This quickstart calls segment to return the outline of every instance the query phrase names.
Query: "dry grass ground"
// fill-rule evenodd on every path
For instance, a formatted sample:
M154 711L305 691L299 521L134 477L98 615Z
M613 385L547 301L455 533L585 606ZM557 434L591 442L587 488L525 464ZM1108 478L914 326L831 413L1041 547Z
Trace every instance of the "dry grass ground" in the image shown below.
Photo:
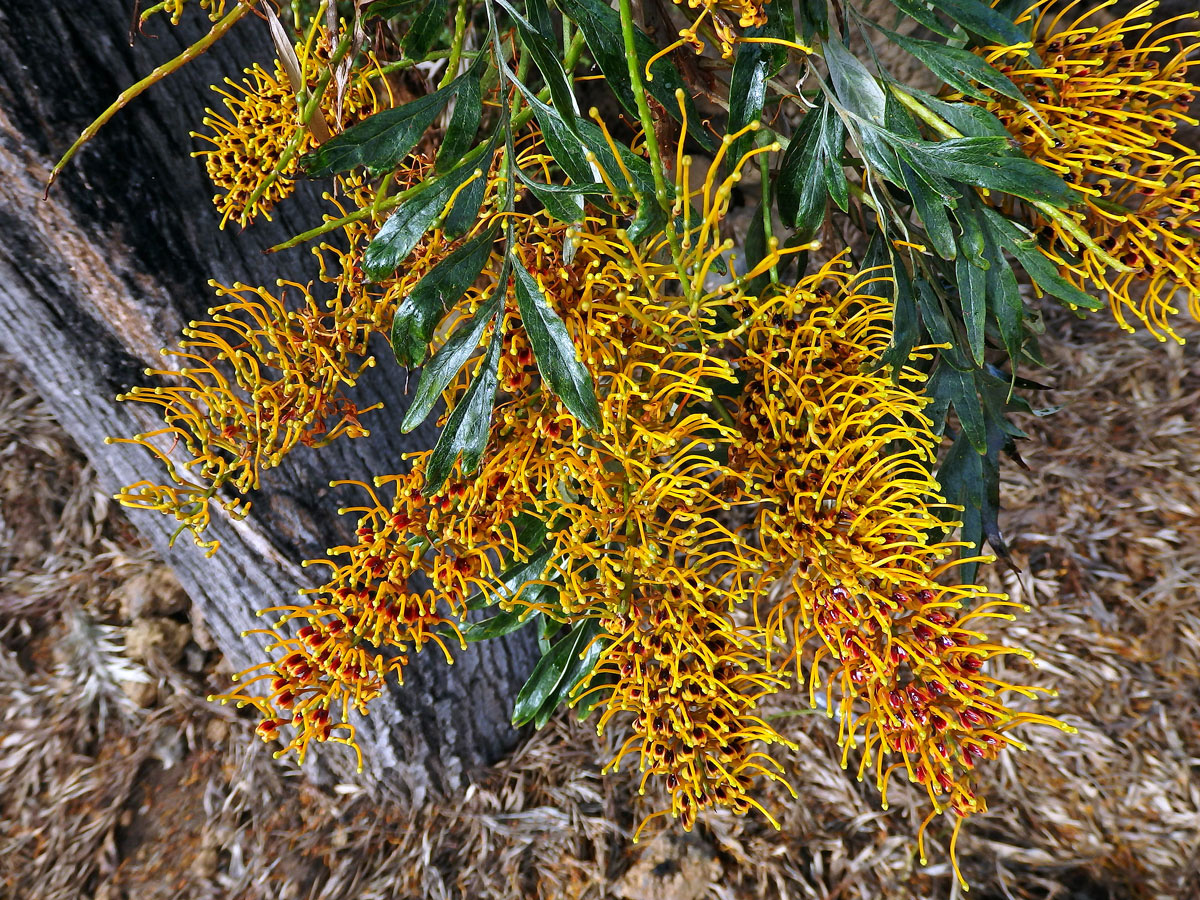
M913 840L918 818L912 796L897 792L890 812L879 812L873 791L837 767L833 727L821 716L799 714L781 720L802 748L790 773L801 800L774 797L784 829L713 815L693 834L628 843L638 817L634 774L598 777L605 750L590 728L559 719L451 803L416 810L374 805L349 786L318 790L272 759L244 720L201 699L222 681L220 661L167 571L143 549L119 512L101 494L80 454L10 368L0 378L0 815L0 896L14 900L252 898L638 898L905 898L954 896L943 849L926 869L916 864ZM975 895L991 898L1200 898L1200 426L1200 329L1185 349L1124 335L1099 314L1083 322L1056 312L1044 347L1057 385L1044 399L1062 411L1026 422L1028 472L1007 468L1005 520L1022 574L991 573L1033 608L1006 636L1037 651L1041 664L1033 679L1061 692L1042 707L1080 728L1077 737L1046 729L1027 731L1031 749L990 770L992 811L967 830L959 851Z

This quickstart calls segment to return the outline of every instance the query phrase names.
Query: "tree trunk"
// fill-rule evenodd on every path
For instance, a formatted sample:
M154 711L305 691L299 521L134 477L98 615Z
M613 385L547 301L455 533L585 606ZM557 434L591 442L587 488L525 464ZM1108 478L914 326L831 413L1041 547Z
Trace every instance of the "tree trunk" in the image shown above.
M134 0L93 0L55 4L37 0L5 0L0 6L0 341L25 367L46 401L91 460L106 491L134 481L158 464L136 447L103 444L106 435L132 435L153 425L139 404L116 404L114 395L146 380L141 370L213 301L207 280L271 285L280 275L302 282L316 274L307 247L268 257L261 249L321 221L316 189L305 187L280 207L275 223L259 223L242 234L220 230L203 164L188 155L204 106L217 104L208 86L271 54L264 24L249 16L208 53L131 103L86 147L55 185L47 202L41 199L49 167L88 122L128 85L202 35L208 24L192 5L178 29L157 18L151 36L127 42ZM360 408L381 400L387 405L368 420L372 437L339 441L317 453L300 448L279 468L267 473L246 522L215 518L210 530L222 547L210 560L185 537L167 547L174 521L152 513L135 513L130 519L174 569L224 653L239 667L259 660L257 646L241 630L259 625L255 610L289 599L307 581L296 563L346 539L354 523L335 514L352 496L350 488L329 489L330 479L398 472L403 450L431 447L434 437L428 429L404 438L397 427L407 403L394 366L378 366L360 381L354 397ZM508 722L510 702L537 654L531 638L520 636L471 648L450 670L435 652L414 657L403 686L380 698L359 728L368 785L417 795L454 790L468 770L496 759L518 736ZM330 745L323 755L337 777L353 780L350 751Z

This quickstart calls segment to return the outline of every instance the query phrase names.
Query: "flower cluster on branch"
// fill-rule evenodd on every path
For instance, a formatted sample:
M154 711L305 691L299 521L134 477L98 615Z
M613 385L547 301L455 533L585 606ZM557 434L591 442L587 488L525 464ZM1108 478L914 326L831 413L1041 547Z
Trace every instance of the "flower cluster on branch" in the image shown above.
M267 217L304 176L331 184L324 220L274 249L315 241L315 272L272 288L214 285L219 302L126 398L152 408L163 426L129 437L166 468L166 482L139 481L118 494L125 505L166 513L212 553L206 530L214 515L244 516L262 475L297 449L367 435L352 393L385 339L400 366L421 370L400 427L407 433L435 415L441 437L382 472L344 474L354 536L318 561L326 581L264 610L264 658L219 699L257 710L260 737L303 759L315 740L356 746L355 721L430 643L450 662L471 643L536 627L544 654L514 702L513 723L540 726L565 705L618 739L609 767L638 766L641 790L660 799L642 825L670 816L691 829L709 807L775 819L767 783L786 784L791 742L772 725L776 708L797 698L837 720L842 765L873 779L885 807L893 778L916 784L930 802L917 845L940 813L952 815L951 859L962 820L986 810L984 764L1022 746L1021 726L1070 727L1033 709L1043 688L1020 682L1029 654L988 635L1021 607L976 583L977 568L1008 552L999 524L999 467L1023 436L1013 414L1032 412L1043 294L1076 311L1110 305L1120 325L1170 337L1181 305L1200 319L1200 156L1176 134L1191 118L1197 33L1153 19L1151 2L1114 21L1048 0L1024 10L985 3L893 2L922 32L852 4L693 0L635 10L631 0L483 0L448 6L358 2L344 22L326 5L262 11L280 59L218 89L225 110L206 114L202 150L221 226ZM207 48L253 10L244 1L200 0L213 29L185 53L131 88L68 150L56 172L117 108ZM884 47L917 58L944 86L930 95L892 76ZM622 112L581 111L595 68ZM167 0L145 10L179 19L185 0Z

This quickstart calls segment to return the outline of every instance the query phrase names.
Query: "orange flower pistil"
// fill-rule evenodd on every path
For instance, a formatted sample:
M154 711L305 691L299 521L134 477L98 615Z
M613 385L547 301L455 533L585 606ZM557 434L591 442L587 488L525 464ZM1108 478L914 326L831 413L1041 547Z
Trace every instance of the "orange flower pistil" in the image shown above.
M732 56L739 37L735 26L746 28L766 25L768 16L765 6L772 0L675 0L677 5L700 11L689 27L680 31L680 37L699 52L704 47L699 35L706 19L710 21L710 27L720 41L722 57L728 58Z
M341 510L359 515L354 543L330 549L330 559L308 561L332 570L324 585L304 591L307 603L264 609L260 615L281 614L272 627L255 632L271 638L266 650L276 658L241 673L242 682L234 691L214 699L256 707L262 719L258 731L263 740L273 741L290 727L290 737L276 755L294 752L302 762L310 741L344 743L358 751L350 713L367 714L370 702L381 694L389 676L402 684L409 651L418 652L432 642L453 662L447 640L455 640L465 648L459 629L474 593L483 589L494 600L498 559L527 556L531 548L521 544L519 508L496 497L495 486L479 480L449 482L444 490L427 499L422 494L427 453L422 453L410 474L376 479L375 487L351 481L367 493L369 504ZM391 502L381 500L377 488L392 487ZM250 685L267 685L267 691L248 692Z

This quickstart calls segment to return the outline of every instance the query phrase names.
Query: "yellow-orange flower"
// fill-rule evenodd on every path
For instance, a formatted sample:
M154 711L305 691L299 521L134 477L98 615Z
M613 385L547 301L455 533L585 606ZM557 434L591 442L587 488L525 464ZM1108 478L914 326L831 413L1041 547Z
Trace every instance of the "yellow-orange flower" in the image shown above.
M479 589L494 591L495 563L502 553L509 558L529 552L520 542L516 522L520 508L497 498L494 486L482 480L452 480L443 491L426 500L422 493L427 452L419 455L412 473L376 479L375 486L349 481L367 494L367 504L341 510L358 516L354 543L331 549L329 559L308 561L331 569L327 583L303 592L306 602L264 609L260 615L280 614L273 626L256 632L271 639L265 650L274 658L241 673L237 689L213 699L255 707L262 718L257 732L268 742L290 733L278 755L295 752L301 762L311 741L349 744L358 753L350 712L365 714L390 677L401 684L409 652L418 652L432 642L453 662L447 639L462 641L458 628L467 613L466 599ZM384 488L391 488L391 499L381 499Z
M749 309L745 355L736 362L749 379L736 416L742 433L729 452L761 503L754 525L764 558L756 616L765 633L770 673L794 667L796 686L807 685L810 704L839 717L844 766L861 732L860 776L872 768L886 808L888 778L897 770L927 790L935 814L951 809L961 819L986 808L971 779L975 765L1018 743L1006 733L1015 725L1033 722L1060 725L1046 717L1007 708L1005 693L1033 694L1031 689L994 680L984 670L989 657L1023 652L990 643L974 624L988 618L1009 618L1007 599L972 586L947 586L941 583L958 562L942 562L960 544L930 544L926 534L937 527L938 486L930 471L938 441L922 409L929 401L914 389L923 377L913 368L889 374L879 363L891 334L891 308L866 289L873 273L854 276L840 258L791 288Z
M140 13L139 22L144 25L150 17L159 12L167 14L172 25L178 25L190 0L162 0ZM227 0L199 0L198 7L207 14L210 20L215 21L221 18L225 15Z
M164 427L110 442L141 444L165 465L172 484L143 481L129 486L117 495L124 505L170 513L206 547L216 548L201 537L209 522L208 504L226 485L242 496L222 503L228 511L244 513L249 504L243 496L258 488L260 472L277 466L297 445L322 446L342 436L357 437L368 434L357 418L362 412L343 394L375 360L365 355L369 328L341 304L342 294L322 307L303 286L285 283L278 297L267 289L238 285L230 288L214 284L218 296L227 301L209 310L210 320L189 325L179 348L162 353L183 363L179 369L147 369L146 374L166 382L154 387L137 387L117 399L134 401L159 408ZM289 291L301 298L298 307L289 309L285 299Z
M703 45L698 36L706 18L710 21L711 27L720 41L722 55L727 58L731 57L739 35L734 25L746 28L765 25L767 21L766 5L773 0L686 0L686 6L700 12L690 27L680 32L680 36L688 43L696 47L698 52ZM684 6L685 0L674 0L678 6Z
M1187 113L1196 95L1194 83L1200 32L1171 29L1183 16L1156 24L1150 19L1158 4L1149 1L1114 21L1104 21L1100 7L1078 15L1074 6L1045 0L1030 10L1033 48L1041 62L1033 64L1025 47L990 46L978 50L1023 90L1027 105L997 94L987 103L1030 157L1056 171L1075 187L1084 206L1072 215L1097 244L1125 269L1120 271L1077 242L1061 222L1037 220L1049 243L1046 251L1069 280L1082 289L1106 291L1117 322L1129 332L1138 322L1161 340L1177 336L1170 322L1182 302L1200 320L1200 154L1175 139L1177 126L1197 124Z
M330 48L328 35L322 30L313 31L306 42L295 46L304 83L301 87L291 85L282 63L277 60L271 73L257 64L245 70L246 77L240 84L226 78L228 89L212 86L224 98L225 114L209 109L202 122L212 133L192 133L213 145L196 153L204 159L207 172L218 192L213 201L222 216L221 228L231 219L244 226L260 214L268 219L275 205L294 191L299 156L318 145L312 130L302 125L296 89L315 90L329 66ZM349 85L340 100L332 88L324 90L314 116L322 117L327 127L337 129L352 125L387 105L387 96L381 97L370 82L371 68L351 72Z

